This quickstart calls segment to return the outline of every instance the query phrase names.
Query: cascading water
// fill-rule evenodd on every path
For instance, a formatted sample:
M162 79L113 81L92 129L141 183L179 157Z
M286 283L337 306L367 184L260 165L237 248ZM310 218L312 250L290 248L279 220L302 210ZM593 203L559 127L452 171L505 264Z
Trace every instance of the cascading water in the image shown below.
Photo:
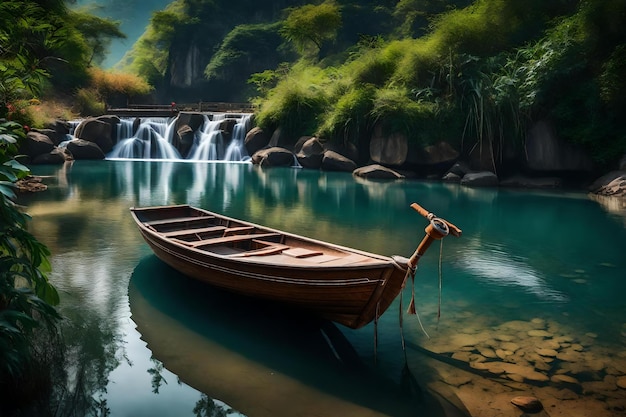
M146 120L140 124L135 135L131 137L126 136L131 134L133 129L133 120L123 120L117 127L118 143L106 157L116 159L128 159L132 158L151 159L181 159L181 155L175 147L170 144L169 137L174 120L163 118L152 118Z
M244 140L250 126L251 115L241 115L235 124L229 141L225 140L224 133L220 128L226 119L225 114L214 114L212 120L205 114L203 126L194 133L193 144L184 158L174 144L174 126L177 119L159 118L146 118L140 123L136 133L132 134L135 123L134 119L121 119L116 132L118 141L112 151L107 155L107 159L160 159L177 160L184 159L198 161L245 161L250 159L245 149Z

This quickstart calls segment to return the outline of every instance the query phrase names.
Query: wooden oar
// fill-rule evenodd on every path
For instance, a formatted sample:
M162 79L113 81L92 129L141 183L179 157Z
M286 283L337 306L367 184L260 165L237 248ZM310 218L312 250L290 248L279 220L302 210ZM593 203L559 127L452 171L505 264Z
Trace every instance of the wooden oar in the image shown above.
M414 253L410 258L408 262L408 268L414 281L415 271L419 260L434 241L439 240L450 234L459 238L462 234L462 230L453 224L441 218L436 217L434 213L428 211L416 203L412 203L411 207L424 217L429 220L429 224L425 229L425 235ZM414 288L408 310L409 314L416 314L414 299Z

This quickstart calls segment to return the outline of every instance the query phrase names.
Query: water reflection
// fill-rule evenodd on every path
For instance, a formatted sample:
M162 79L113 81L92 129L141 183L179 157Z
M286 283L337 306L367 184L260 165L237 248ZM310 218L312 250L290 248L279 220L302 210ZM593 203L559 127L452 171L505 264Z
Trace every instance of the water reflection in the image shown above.
M491 286L513 286L519 288L523 291L533 295L539 299L548 302L568 302L568 297L557 290L551 288L545 278L528 264L528 260L511 254L511 250L501 244L489 243L483 243L476 239L468 238L468 242L458 260L459 267L465 270L478 280L487 280Z
M424 220L407 207L415 201L463 228L464 238L444 241L441 319L438 318L438 251L431 249L421 261L416 282L420 315L432 339L427 341L413 318L405 318L405 337L414 345L473 362L516 362L518 373L495 374L511 365L492 364L493 378L475 379L410 356L408 365L423 386L433 372L429 386L453 401L456 394L474 411L488 403L492 414L509 412L511 389L534 391L535 385L511 380L538 372L555 379L542 382L546 398L559 398L565 387L573 399L554 405L569 410L593 404L593 415L606 417L602 397L618 408L619 378L626 377L624 282L626 233L622 215L608 213L584 194L541 193L470 189L453 185L411 180L384 182L356 180L349 174L285 168L261 169L250 164L124 161L79 161L59 167L36 167L35 174L46 175L47 192L20 198L33 218L32 232L53 251L51 280L61 289L63 313L70 318L66 335L73 365L68 365L67 398L79 398L76 409L85 408L90 397L114 415L193 415L193 408L206 402L202 394L250 407L263 409L267 403L283 404L286 398L306 405L310 400L324 407L368 409L369 402L341 387L321 388L328 378L344 382L326 342L310 341L319 338L319 327L296 326L253 304L232 301L203 315L189 314L191 325L168 310L179 293L181 313L193 307L187 289L160 287L166 300L149 300L150 288L133 289L137 267L150 252L133 225L127 210L130 206L188 203L269 226L381 254L409 256L423 235ZM378 369L384 380L398 381L403 364L396 303L379 321ZM342 333L366 365L374 363L373 330L369 327ZM155 352L154 359L129 318L128 292L130 280L133 317ZM564 359L536 358L538 347L555 350ZM155 396L152 377L158 373L163 379ZM205 387L198 391L177 381L177 373L195 387ZM361 389L371 379L369 374L353 383ZM225 382L211 376L222 373L233 378ZM284 385L287 391L261 389ZM566 383L564 373L579 381ZM275 350L268 341L282 341ZM324 360L319 370L311 362ZM328 367L327 379L318 375ZM291 358L292 366L286 366L284 358ZM141 297L148 299L139 310Z
M379 375L363 364L352 346L331 323L318 321L288 310L214 289L191 280L163 264L155 256L148 256L141 261L133 273L130 285L130 300L133 317L154 355L191 385L203 392L209 392L246 414L257 416L291 416L295 415L392 416L443 415L434 399L404 397L399 386Z

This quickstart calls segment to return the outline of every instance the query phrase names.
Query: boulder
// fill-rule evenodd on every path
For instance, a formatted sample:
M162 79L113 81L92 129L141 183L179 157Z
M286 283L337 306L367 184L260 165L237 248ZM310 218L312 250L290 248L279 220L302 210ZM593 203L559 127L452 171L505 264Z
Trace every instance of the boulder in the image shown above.
M626 197L626 171L613 171L597 179L589 188L590 191L595 194L604 196L621 197Z
M412 160L413 163L424 166L432 167L436 169L443 167L449 168L456 162L459 157L459 152L446 142L442 141L435 144L429 145L417 151L415 159Z
M404 179L405 176L389 168L376 164L358 168L353 171L353 175L363 178L372 179Z
M47 136L52 142L55 146L56 146L63 141L67 140L67 138L66 134L61 134L56 131L56 130L48 128L43 128L45 129L32 129L31 132L35 132L43 134Z
M46 135L39 132L31 131L26 134L26 139L22 145L21 153L22 152L27 155L32 159L38 156L43 154L47 154L52 151L55 147L55 145L51 139Z
M498 186L499 182L498 177L493 173L489 171L480 171L482 172L470 173L467 174L461 179L460 184L462 185L472 187L491 187Z
M193 112L180 112L177 117L176 124L176 129L177 129L184 125L188 125L193 131L197 131L204 125L205 121L205 115L201 113Z
M444 182L453 183L460 183L462 177L452 172L447 172L442 178L443 183Z
M260 150L253 154L251 158L252 163L265 167L276 166L292 166L294 163L294 156L292 152L284 148L278 147L272 147Z
M103 151L98 146L96 143L81 139L73 139L67 143L67 150L71 152L75 159L104 159L105 155Z
M244 141L246 149L249 155L254 155L258 151L264 148L269 145L270 138L264 130L258 127L254 127L249 131L247 133Z
M462 161L458 161L450 168L448 172L455 174L459 177L461 178L468 173L472 172L471 168L470 167L466 162Z
M296 155L298 161L303 168L318 169L321 167L322 161L324 154L324 147L318 139L314 137L310 137L300 146L298 142L296 145L296 149L300 148Z
M102 152L107 153L111 151L113 147L112 132L112 125L105 121L95 118L88 118L80 123L75 130L74 135L75 138L89 141L98 145Z
M327 150L324 153L322 160L321 166L320 168L327 171L336 171L353 172L357 167L356 163L350 159L334 151Z
M565 141L557 136L555 131L551 124L545 121L538 122L530 129L526 138L526 164L528 169L532 171L547 172L561 171L590 172L593 168L593 162L588 154L581 149Z
M370 139L369 151L371 160L379 164L397 166L404 164L407 158L408 148L408 141L405 134L399 133L385 133L382 124L377 124L374 129Z
M31 162L34 165L60 165L64 163L69 160L73 159L71 153L64 148L55 148L48 153L39 155L33 158Z

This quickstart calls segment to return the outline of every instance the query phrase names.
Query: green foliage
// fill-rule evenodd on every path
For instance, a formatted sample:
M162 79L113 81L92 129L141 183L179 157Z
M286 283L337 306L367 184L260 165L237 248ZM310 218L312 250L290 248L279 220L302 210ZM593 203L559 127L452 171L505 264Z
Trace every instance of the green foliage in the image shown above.
M127 37L119 29L120 23L98 17L83 11L70 12L69 16L71 24L81 33L88 47L91 51L91 55L88 60L88 65L92 62L101 63L105 58L112 39L118 38L122 39Z
M31 359L30 341L34 331L42 322L52 328L60 317L53 306L59 303L59 296L56 290L49 282L46 275L51 270L48 258L50 251L27 231L26 223L29 217L20 211L13 201L15 197L13 190L14 183L28 174L28 169L15 160L14 156L17 152L17 141L24 134L21 126L13 122L1 122L0 127L0 291L0 381L17 378Z
M106 113L106 104L102 98L94 88L82 88L77 90L74 96L74 110L83 116L98 116Z
M318 5L309 4L296 8L287 9L288 15L284 22L280 32L285 39L292 43L299 52L303 54L308 54L313 49L317 53L321 50L323 42L328 41L332 41L336 38L338 29L341 25L341 17L340 8L334 0L325 0L322 4Z
M280 126L286 135L294 137L314 133L317 125L317 118L328 104L328 96L329 88L326 83L323 71L302 61L284 78L269 93L257 115L257 124L268 129L273 129Z
M359 143L360 138L367 134L372 128L369 116L372 110L376 88L372 85L363 85L349 90L340 96L336 104L330 108L324 116L318 134L321 137L342 143Z
M419 102L412 99L408 90L404 88L386 88L377 90L373 102L373 107L370 113L372 124L382 124L385 133L401 133L411 140L418 141L423 144L429 144L433 142L437 139L429 128L432 124L432 120L436 120L437 105L430 102Z

